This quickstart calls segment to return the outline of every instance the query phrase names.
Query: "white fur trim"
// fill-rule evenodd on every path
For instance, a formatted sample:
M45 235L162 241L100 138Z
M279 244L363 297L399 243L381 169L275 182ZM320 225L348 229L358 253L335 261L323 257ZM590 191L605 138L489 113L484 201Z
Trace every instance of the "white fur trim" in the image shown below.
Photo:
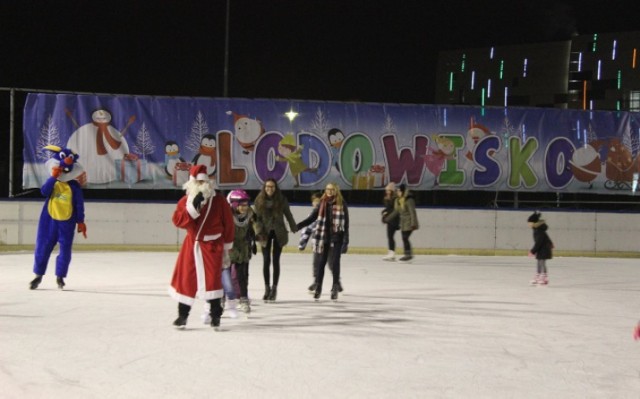
M233 242L228 242L230 243L224 243L223 248L223 249L228 250L230 250L233 246Z
M194 196L189 195L187 198L186 207L189 214L192 218L193 219L197 219L200 215L200 214L195 208L193 205L193 200Z

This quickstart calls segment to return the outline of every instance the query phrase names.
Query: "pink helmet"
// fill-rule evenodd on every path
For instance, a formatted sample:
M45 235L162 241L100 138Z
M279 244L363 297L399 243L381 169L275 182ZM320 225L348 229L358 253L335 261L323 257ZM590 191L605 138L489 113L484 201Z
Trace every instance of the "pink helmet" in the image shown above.
M248 194L243 190L232 190L227 196L227 200L233 209L235 210L239 204L244 203L250 203L250 198Z

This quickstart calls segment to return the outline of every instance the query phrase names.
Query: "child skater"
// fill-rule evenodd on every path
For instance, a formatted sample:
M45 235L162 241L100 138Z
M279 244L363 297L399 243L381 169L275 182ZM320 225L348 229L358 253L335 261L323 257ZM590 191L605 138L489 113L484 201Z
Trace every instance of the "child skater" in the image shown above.
M235 237L233 246L230 252L232 267L234 268L239 290L238 294L240 298L239 307L245 314L249 314L251 310L248 295L249 261L253 255L257 252L254 229L255 217L254 211L250 205L250 196L243 190L234 190L229 193L227 199L233 209L235 228Z
M548 227L544 219L541 219L541 214L536 210L527 220L528 224L533 230L534 245L529 252L529 256L537 258L537 274L531 282L532 285L548 285L548 275L546 261L547 260L552 258L553 243L547 233Z

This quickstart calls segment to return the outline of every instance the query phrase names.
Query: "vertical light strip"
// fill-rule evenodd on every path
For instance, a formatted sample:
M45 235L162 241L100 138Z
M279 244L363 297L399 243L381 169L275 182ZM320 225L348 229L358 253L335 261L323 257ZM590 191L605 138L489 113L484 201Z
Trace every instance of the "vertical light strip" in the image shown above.
M444 120L444 127L448 126L447 125L447 121L448 123L447 119L448 117L447 112L447 108L444 108L443 116Z
M491 47L490 50L490 59L493 59L494 57L494 47Z
M500 63L499 75L499 79L501 80L503 79L504 67L504 60L501 60Z
M578 62L578 72L581 72L582 60L582 52L579 53Z
M525 77L527 76L527 68L528 60L526 57L523 62L523 72L522 76Z
M602 61L600 60L598 60L597 67L597 80L600 80L601 78L601 73Z
M487 98L490 98L491 96L491 79L488 79L487 86Z
M485 88L482 88L481 93L481 106L484 107L485 105Z
M453 90L453 76L454 76L453 72L450 72L449 79L449 91L452 92Z
M632 62L632 68L634 69L636 68L636 64L637 50L636 48L633 49Z
M504 107L506 108L508 105L508 87L505 87L504 92Z
M592 52L596 52L597 46L597 41L598 35L597 33L593 35L592 50Z
M471 90L474 90L475 82L475 71L472 71L471 78Z
M612 60L615 60L616 58L616 54L617 40L613 40L612 49Z
M587 108L587 82L585 79L583 82L583 110L586 110Z
M619 70L617 72L617 89L620 90L622 85L621 78L622 80L622 72L623 71Z
M464 72L465 70L466 56L467 55L463 53L462 55L461 66L461 72Z

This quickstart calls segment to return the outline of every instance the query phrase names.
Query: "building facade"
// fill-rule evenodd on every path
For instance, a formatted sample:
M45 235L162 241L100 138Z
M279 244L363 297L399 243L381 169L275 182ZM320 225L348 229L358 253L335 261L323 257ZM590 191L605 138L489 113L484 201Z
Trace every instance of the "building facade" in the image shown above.
M579 35L567 41L444 51L439 54L435 97L436 103L481 106L516 106L549 107L568 109L640 111L640 71L637 58L640 47L640 32L615 33Z

